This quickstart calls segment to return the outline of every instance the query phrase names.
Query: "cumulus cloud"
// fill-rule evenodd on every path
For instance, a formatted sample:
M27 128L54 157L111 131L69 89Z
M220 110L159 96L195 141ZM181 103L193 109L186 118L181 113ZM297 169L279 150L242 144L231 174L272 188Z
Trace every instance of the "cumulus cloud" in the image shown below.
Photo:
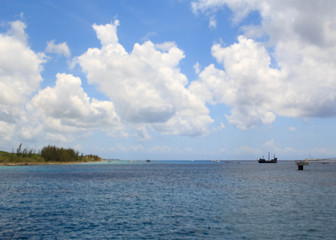
M336 4L333 0L322 3L314 1L287 1L232 1L220 0L216 1L200 0L192 3L193 12L217 11L224 6L230 7L234 14L234 19L237 23L252 11L257 10L260 14L262 19L260 25L248 26L243 26L244 35L238 37L238 41L232 45L223 47L219 44L214 44L212 48L212 54L218 63L222 64L222 68L217 68L213 65L206 66L199 75L200 81L193 82L191 88L194 93L210 103L223 103L231 107L231 115L226 116L230 122L239 128L245 129L262 124L271 124L277 116L296 117L331 117L336 115L336 52L336 39L335 16ZM268 41L259 41L263 36L267 36Z
M280 70L269 68L270 59L264 47L251 40L241 36L239 42L223 49L219 44L212 45L212 53L219 63L223 64L224 70L217 69L214 65L210 65L203 70L199 75L200 80L191 84L190 89L205 100L213 104L220 103L224 103L231 107L231 115L226 117L230 122L240 128L244 129L261 124L267 124L275 121L275 116L271 108L272 104L276 99L278 80L281 76Z
M53 53L59 55L63 55L68 58L70 57L70 51L68 46L66 42L58 43L60 44L55 44L55 41L53 40L48 42L47 41L47 46L45 50L45 52L49 53Z
M71 133L85 131L92 129L99 129L103 128L109 131L121 130L121 126L119 118L115 112L113 103L109 101L100 101L93 98L91 100L81 87L81 79L70 74L62 74L57 74L56 86L52 87L48 87L40 91L33 98L26 108L31 112L34 112L40 121L43 121L43 126L51 132L58 133Z
M26 24L23 22L19 20L18 20L10 23L10 27L6 35L7 35L16 40L23 43L26 43L28 37L26 33L25 32Z
M205 105L205 103L189 91L186 86L188 81L185 75L181 73L178 66L180 61L184 58L184 53L172 42L157 44L147 41L142 44L136 43L130 53L126 52L123 46L118 42L117 29L120 21L116 20L112 24L100 25L92 25L101 43L101 48L91 48L85 53L77 58L77 61L87 75L88 82L92 84L96 84L101 91L110 98L116 107L116 111L123 121L129 124L143 124L155 130L168 134L200 135L206 133L208 127L213 121L209 116L209 111Z
M42 78L40 74L42 70L42 64L44 60L42 56L32 51L27 45L26 41L21 36L25 34L24 32L25 25L21 22L16 21L14 25L17 27L11 29L12 35L0 34L0 88L1 93L0 98L1 109L10 112L12 107L15 107L25 102L28 96L29 96L38 88ZM16 37L18 33L20 37Z
M0 121L1 129L0 133L3 139L6 138L10 139L10 136L16 132L16 123L24 120L24 114L25 112L24 105L35 91L38 90L40 83L42 80L41 73L44 60L43 55L36 53L30 49L27 43L27 36L25 32L26 25L20 21L15 21L10 24L10 29L5 33L0 35Z
M41 139L57 141L69 141L79 134L86 134L93 130L98 130L103 129L108 134L120 134L124 135L124 129L116 112L113 103L109 101L102 101L88 97L81 86L81 80L70 74L57 74L56 86L40 90L40 84L42 80L41 73L43 69L42 66L46 58L43 54L37 53L30 49L27 42L28 37L25 31L26 25L20 21L10 22L10 29L5 33L0 33L0 134L1 138L0 143L5 144L15 139L28 140ZM70 53L66 43L56 44L51 40L46 48L46 52L51 52L69 57Z
M93 24L93 28L96 32L97 37L100 41L101 45L104 46L112 44L118 44L117 27L120 25L119 20L116 19L113 23L104 25L101 25Z

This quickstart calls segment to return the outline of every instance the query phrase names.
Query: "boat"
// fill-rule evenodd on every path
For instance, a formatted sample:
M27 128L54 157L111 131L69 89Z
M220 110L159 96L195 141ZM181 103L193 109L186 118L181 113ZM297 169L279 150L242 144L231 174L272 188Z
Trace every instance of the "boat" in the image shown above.
M270 153L268 153L268 160L265 160L264 156L263 158L259 158L258 162L261 163L277 163L277 159L274 154L274 158L272 159L270 159Z

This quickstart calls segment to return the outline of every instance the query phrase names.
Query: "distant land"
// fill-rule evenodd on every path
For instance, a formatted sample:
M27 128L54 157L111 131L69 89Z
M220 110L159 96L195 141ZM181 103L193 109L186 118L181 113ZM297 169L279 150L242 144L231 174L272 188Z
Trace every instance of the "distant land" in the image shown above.
M32 149L22 148L22 144L20 144L15 153L13 149L11 153L0 150L0 166L10 166L31 165L54 164L70 164L74 163L95 162L99 162L104 160L96 155L91 154L87 155L79 154L79 152L74 150L70 148L67 149L49 145L45 147L43 147L41 151L37 153Z

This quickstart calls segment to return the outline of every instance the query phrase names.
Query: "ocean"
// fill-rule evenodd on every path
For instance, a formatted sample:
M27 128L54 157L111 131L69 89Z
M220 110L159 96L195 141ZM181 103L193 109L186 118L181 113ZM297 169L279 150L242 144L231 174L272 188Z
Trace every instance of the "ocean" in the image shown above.
M149 163L124 163L24 166L0 167L0 239L336 239L336 163L322 164L313 162L302 171L298 171L294 161L280 161L276 164L259 164L255 161L241 161L221 162L153 161Z

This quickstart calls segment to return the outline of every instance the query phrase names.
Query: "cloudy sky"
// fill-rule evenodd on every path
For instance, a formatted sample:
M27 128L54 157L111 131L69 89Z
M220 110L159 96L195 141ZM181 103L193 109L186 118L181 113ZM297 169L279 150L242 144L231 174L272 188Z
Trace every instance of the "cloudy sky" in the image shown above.
M49 144L73 148L86 154L93 153L106 158L135 159L197 160L226 159L256 159L268 152L275 153L281 159L321 158L336 157L336 1L296 0L267 1L259 0L192 0L146 0L142 1L128 0L62 0L56 1L40 0L0 0L0 150L12 151L21 143L26 147L37 149Z

